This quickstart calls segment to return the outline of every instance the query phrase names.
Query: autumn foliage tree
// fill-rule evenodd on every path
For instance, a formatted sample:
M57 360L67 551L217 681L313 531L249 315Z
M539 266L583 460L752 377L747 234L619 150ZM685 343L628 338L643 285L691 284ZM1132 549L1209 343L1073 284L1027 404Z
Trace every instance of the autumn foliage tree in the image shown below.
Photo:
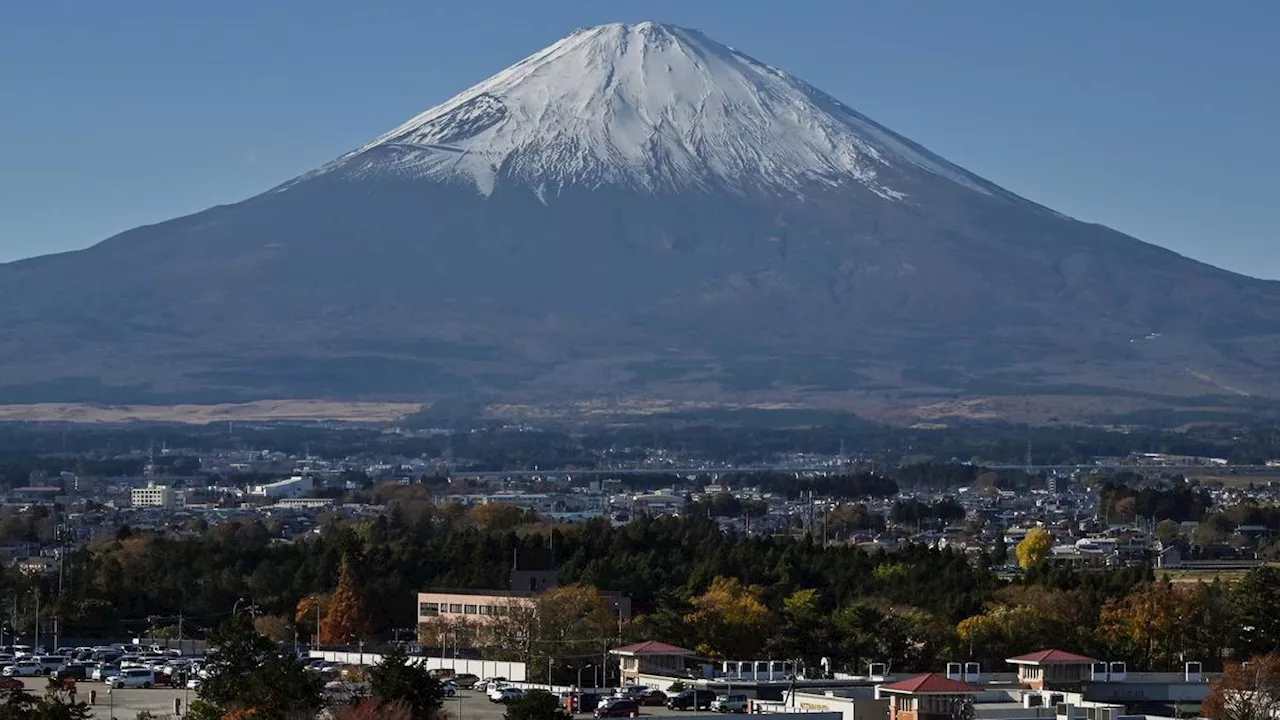
M1273 720L1280 715L1280 654L1272 654L1255 657L1247 663L1237 663L1228 665L1220 676L1214 680L1211 693L1202 706L1201 714L1211 720Z
M1175 669L1182 657L1192 657L1213 663L1223 652L1222 636L1232 622L1231 611L1222 588L1203 584L1188 586L1175 585L1166 580L1142 585L1126 595L1107 602L1100 613L1099 631L1110 645L1114 656L1128 659L1141 669Z
M760 587L744 585L739 579L731 577L716 577L706 592L689 600L693 610L684 617L685 622L696 634L698 652L707 656L724 658L749 657L759 645L771 621L769 609L762 600Z
M371 628L365 601L357 576L354 557L347 555L342 561L338 583L331 595L330 605L321 625L320 643L328 645L341 645L363 640L369 636Z
M321 639L322 631L321 624L332 603L332 599L329 593L316 593L304 596L295 606L294 621L297 628L310 630L313 642L322 644Z
M1020 567L1027 569L1040 565L1048 558L1053 546L1053 537L1049 530L1041 527L1036 527L1029 531L1022 541L1015 547L1015 553Z

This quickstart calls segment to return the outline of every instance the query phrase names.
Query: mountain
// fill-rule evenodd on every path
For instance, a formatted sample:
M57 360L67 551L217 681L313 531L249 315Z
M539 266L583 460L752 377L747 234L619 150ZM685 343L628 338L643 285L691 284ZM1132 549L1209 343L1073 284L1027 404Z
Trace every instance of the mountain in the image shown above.
M1280 396L1280 284L1232 274L1040 206L960 168L800 80L686 28L641 22L582 29L328 164L246 201L122 233L85 250L0 265L0 401L172 402L272 398L470 399L531 405L598 400L661 407L664 402L846 407L874 398L910 403L979 397L1126 398L1177 404L1208 396Z

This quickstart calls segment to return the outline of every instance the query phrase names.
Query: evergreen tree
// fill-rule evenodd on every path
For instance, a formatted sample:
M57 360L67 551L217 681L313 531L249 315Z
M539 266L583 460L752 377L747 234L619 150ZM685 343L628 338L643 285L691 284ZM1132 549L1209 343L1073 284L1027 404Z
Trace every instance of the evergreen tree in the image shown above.
M381 706L399 706L408 711L409 720L434 720L439 714L444 698L441 684L428 671L424 665L409 662L409 657L403 648L396 646L384 653L380 661L370 668L368 677L373 698Z
M572 716L560 706L557 698L549 692L534 690L519 698L512 701L507 704L504 720L571 720Z

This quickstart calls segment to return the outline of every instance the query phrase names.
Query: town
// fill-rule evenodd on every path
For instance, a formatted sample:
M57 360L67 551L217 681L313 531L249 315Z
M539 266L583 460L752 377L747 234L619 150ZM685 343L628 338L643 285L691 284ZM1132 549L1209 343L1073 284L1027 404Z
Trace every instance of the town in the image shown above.
M780 450L748 459L699 447L583 442L570 466L533 466L527 457L499 470L491 458L541 432L526 426L500 428L479 442L466 431L360 430L265 426L232 443L173 428L123 428L99 437L45 437L56 452L7 451L0 541L10 579L0 625L17 658L123 642L175 651L147 672L198 669L219 624L246 615L255 631L299 655L327 682L326 698L359 698L362 675L397 647L463 699L492 691L498 699L538 689L556 693L566 708L593 712L630 692L640 714L662 707L782 714L838 713L845 720L954 715L961 706L974 718L1183 717L1199 714L1232 663L1270 652L1280 635L1280 573L1270 565L1280 552L1280 463L1140 450L1037 465L1033 453L983 462L911 452L896 459L840 441L833 452ZM69 666L92 681L95 661L53 654ZM201 687L194 676L183 700Z

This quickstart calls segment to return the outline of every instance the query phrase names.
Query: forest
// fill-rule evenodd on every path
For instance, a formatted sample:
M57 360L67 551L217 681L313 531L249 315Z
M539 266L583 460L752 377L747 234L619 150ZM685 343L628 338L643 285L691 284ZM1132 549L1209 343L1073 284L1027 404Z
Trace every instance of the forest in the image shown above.
M705 517L640 519L618 528L604 521L552 528L528 514L435 507L420 497L393 498L385 515L356 522L329 518L314 536L286 543L257 521L184 529L180 538L123 529L70 555L60 577L31 578L6 570L0 577L0 601L16 610L6 623L30 632L32 598L39 592L44 620L57 616L64 637L100 637L173 633L179 622L187 636L199 636L229 618L237 607L249 607L279 639L312 640L314 625L307 598L329 598L360 606L359 637L375 644L416 627L415 593L428 587L505 589L513 555L545 558L559 567L561 583L626 593L633 597L635 618L618 630L618 642L652 638L689 645L708 657L764 656L816 663L827 657L835 668L856 669L872 661L909 669L937 669L948 661L976 660L989 668L1003 668L1006 656L1050 646L1112 660L1127 660L1133 669L1169 669L1185 657L1219 668L1227 657L1262 653L1280 647L1280 571L1264 566L1231 586L1220 583L1170 584L1145 567L1086 573L1034 566L1021 579L1001 580L987 557L912 545L890 553L820 543L809 537L758 537L725 531Z

